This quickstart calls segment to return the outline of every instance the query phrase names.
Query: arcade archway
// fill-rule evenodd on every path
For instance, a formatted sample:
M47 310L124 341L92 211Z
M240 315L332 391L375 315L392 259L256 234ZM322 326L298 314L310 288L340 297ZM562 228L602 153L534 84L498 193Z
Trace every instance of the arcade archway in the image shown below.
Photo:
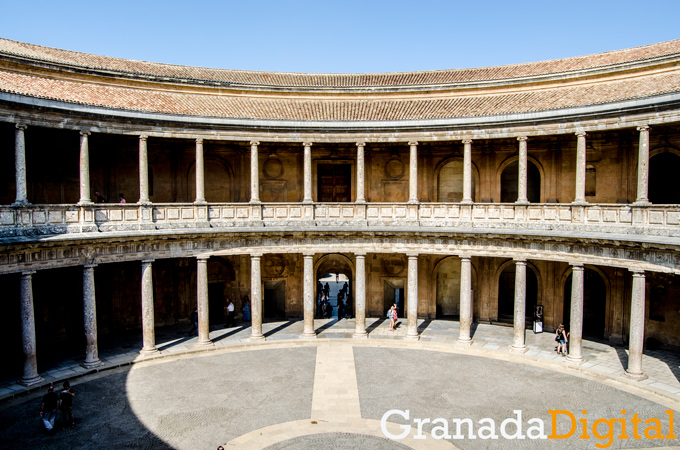
M315 317L320 318L324 316L323 312L326 311L326 317L333 317L341 319L343 317L352 317L355 308L354 301L354 266L351 260L347 256L340 254L329 254L322 257L317 261L315 269L315 280L316 284L315 293ZM322 304L323 293L328 300L325 309ZM343 312L342 317L338 317L339 308ZM341 302L344 307L338 308Z

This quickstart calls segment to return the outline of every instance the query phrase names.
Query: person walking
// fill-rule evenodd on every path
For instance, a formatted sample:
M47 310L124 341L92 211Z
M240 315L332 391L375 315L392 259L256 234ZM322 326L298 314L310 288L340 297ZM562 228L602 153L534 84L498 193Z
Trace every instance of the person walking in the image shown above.
M63 388L60 393L60 408L62 416L62 424L63 428L69 427L74 428L75 424L73 413L73 399L75 398L75 394L74 390L70 386L69 380L65 380L63 384Z
M250 322L251 318L250 313L250 307L249 300L248 296L244 296L243 300L242 311L242 320L245 322Z
M40 416L43 422L45 429L48 433L56 431L54 427L59 405L60 401L59 396L54 392L54 388L51 383L48 388L48 393L42 398L40 409Z
M560 324L556 332L556 341L558 344L557 348L557 352L563 356L567 356L567 349L568 335L563 324Z
M390 320L390 331L394 331L396 327L396 323L398 318L397 308L395 303L394 303L388 312L388 317Z
M234 322L235 308L233 303L231 299L228 299L227 314L227 320L226 324L227 328L232 327L234 326Z

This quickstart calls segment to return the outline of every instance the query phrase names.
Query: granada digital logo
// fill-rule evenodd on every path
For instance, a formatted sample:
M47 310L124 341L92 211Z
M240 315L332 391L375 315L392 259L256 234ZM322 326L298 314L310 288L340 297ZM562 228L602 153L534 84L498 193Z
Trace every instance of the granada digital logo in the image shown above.
M595 448L609 448L615 439L623 440L634 439L664 440L677 439L674 430L674 410L665 410L667 417L659 418L640 418L637 413L631 413L621 409L621 416L616 418L582 418L577 420L574 414L567 410L547 410L551 416L550 433L546 435L546 424L541 418L531 418L524 423L521 410L513 410L514 417L504 419L498 427L492 418L483 418L476 422L469 418L456 418L452 419L438 418L410 418L410 411L394 409L386 412L381 418L381 431L387 438L397 440L404 439L415 431L414 439L510 439L567 439L577 435L579 439L587 440L596 439ZM413 425L398 425L403 431L397 435L387 431L387 423L391 417L400 417L405 420L411 420ZM569 429L566 433L558 434L557 429L558 420L569 424ZM423 427L427 424L434 425L429 435L423 433ZM582 414L587 415L587 410L582 410Z

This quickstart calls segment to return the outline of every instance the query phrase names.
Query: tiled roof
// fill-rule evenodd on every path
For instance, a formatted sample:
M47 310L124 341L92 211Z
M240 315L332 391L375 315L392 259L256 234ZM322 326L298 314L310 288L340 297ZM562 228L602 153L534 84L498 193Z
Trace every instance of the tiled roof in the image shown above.
M136 61L51 48L0 38L0 55L11 55L32 60L69 66L77 68L151 77L214 82L246 86L338 88L389 86L419 86L509 79L551 74L567 73L649 59L680 53L680 40L671 41L617 51L538 62L481 68L393 73L352 74L314 74L216 69Z

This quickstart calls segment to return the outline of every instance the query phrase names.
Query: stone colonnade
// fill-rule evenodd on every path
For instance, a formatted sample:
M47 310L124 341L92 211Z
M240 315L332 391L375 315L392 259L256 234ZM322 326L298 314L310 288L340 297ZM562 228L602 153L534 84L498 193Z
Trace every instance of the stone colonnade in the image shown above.
M14 206L27 206L26 148L24 132L27 124L17 123L15 133L15 161L16 195ZM649 126L645 125L637 128L639 135L636 205L648 205L649 165ZM586 132L580 131L575 133L577 140L575 193L574 205L586 205L585 191L586 179ZM93 203L90 197L90 180L88 130L80 130L80 196L79 205L88 205ZM518 136L518 193L517 204L527 204L528 136ZM147 135L139 135L139 185L140 193L139 204L150 204L149 193ZM461 203L468 204L474 202L472 195L472 138L463 138L463 197ZM418 141L409 141L409 203L418 203ZM203 147L204 139L198 137L195 141L196 149L196 204L205 204L204 155ZM304 190L303 203L313 203L312 190L312 142L303 142L303 182ZM357 142L356 185L356 194L355 203L365 203L365 162L364 158L365 142ZM251 181L250 203L260 203L259 190L258 141L250 141L251 151L250 177Z
M645 274L640 271L633 271L630 324L629 360L626 375L638 381L647 378L642 371L642 359L645 318ZM33 271L22 272L20 283L22 341L25 360L23 374L19 383L29 385L41 382L37 367L35 327L32 287ZM95 289L94 281L95 263L90 262L83 265L83 287L84 327L86 342L84 367L92 368L102 364L98 356ZM155 338L153 280L153 259L142 260L141 297L143 344L140 353L144 355L157 353ZM583 317L584 283L584 265L572 263L572 280L570 350L569 361L576 363L582 362L581 350ZM468 346L474 341L471 333L472 315L472 286L471 255L461 255L460 306L460 329L457 343L461 346ZM526 279L527 260L516 260L514 324L514 336L509 351L525 353ZM213 346L209 333L207 255L197 256L197 289L198 335L197 346ZM417 323L418 303L418 253L408 253L408 289L406 297L407 315L406 339L413 340L419 339ZM252 323L250 340L263 341L262 325L261 254L251 254L251 311ZM314 339L317 335L314 326L314 298L313 253L303 253L304 330L301 337L305 339ZM366 338L366 253L356 253L355 338Z

